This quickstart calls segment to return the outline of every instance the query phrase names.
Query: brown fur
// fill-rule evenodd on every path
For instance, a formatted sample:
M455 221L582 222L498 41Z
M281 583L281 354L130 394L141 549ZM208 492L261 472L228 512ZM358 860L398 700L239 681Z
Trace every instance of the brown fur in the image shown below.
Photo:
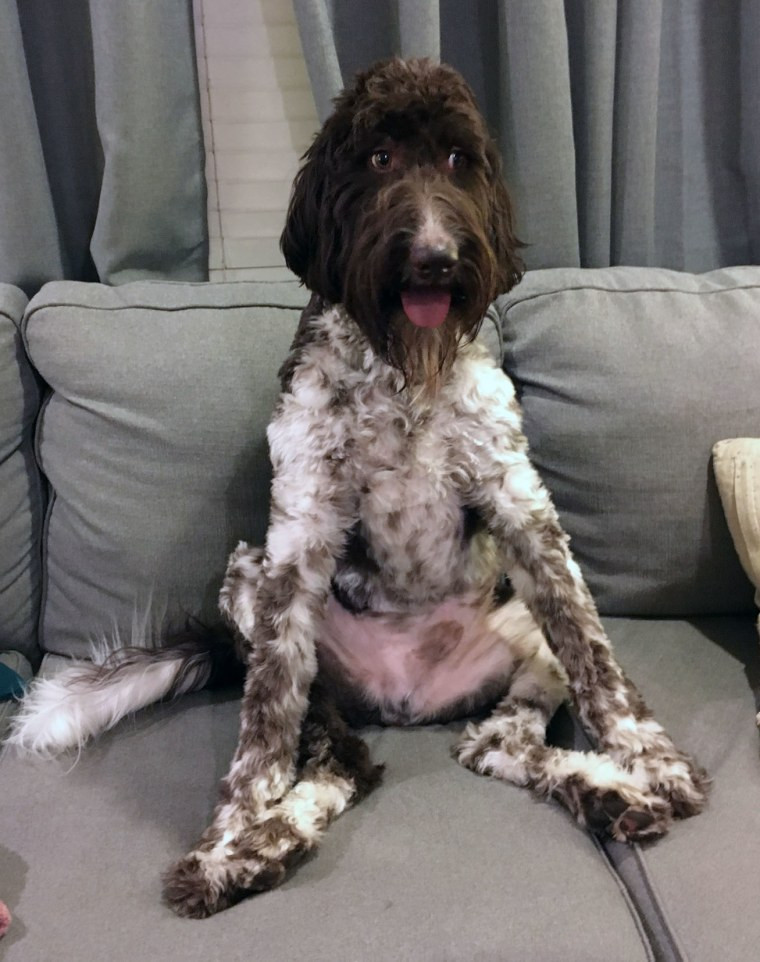
M288 267L324 302L342 304L359 323L376 353L405 374L409 383L427 385L432 392L452 361L459 342L474 337L491 300L517 283L523 268L515 235L512 205L502 179L499 154L488 133L469 86L454 69L425 60L393 61L359 75L354 86L337 98L334 111L305 155L305 163L297 175L281 245ZM413 328L403 316L398 294L408 280L409 246L420 211L426 202L434 202L459 249L459 262L452 282L453 306L444 327L432 331ZM375 149L404 142L404 157L395 170L378 174L368 161ZM440 144L459 147L467 158L461 171L446 170Z
M347 730L331 699L339 698L341 711L401 723L416 721L408 692L375 694L340 673L340 659L317 645L330 594L349 611L387 620L457 596L469 588L466 571L479 535L492 540L492 562L504 565L533 625L522 638L545 635L559 662L536 647L435 710L437 722L498 704L481 725L469 725L454 752L462 765L527 786L541 797L557 797L581 823L622 840L652 837L666 831L673 817L694 814L705 804L706 775L671 744L617 664L553 506L529 460L512 387L470 342L491 300L518 280L522 270L512 211L496 152L468 86L454 69L426 61L392 61L370 68L342 96L306 155L295 184L281 245L288 265L313 293L281 375L283 393L268 435L275 477L266 552L240 545L230 560L220 602L248 662L239 743L214 816L198 846L166 875L165 898L180 915L205 916L280 881L302 855L316 846L327 823L376 784L380 776L360 739ZM596 756L546 746L545 723L568 692L560 664L583 722L602 751ZM420 327L402 308L407 292L419 292L420 280L451 295L450 309L438 327ZM440 620L417 651L432 671L461 637L462 625ZM445 272L422 272L417 252L426 245L450 257ZM500 572L489 571L471 587L493 597ZM406 462L421 440L444 456ZM382 490L381 508L372 508L370 495L382 476L395 482ZM406 502L423 492L417 519ZM461 393L446 394L459 376Z

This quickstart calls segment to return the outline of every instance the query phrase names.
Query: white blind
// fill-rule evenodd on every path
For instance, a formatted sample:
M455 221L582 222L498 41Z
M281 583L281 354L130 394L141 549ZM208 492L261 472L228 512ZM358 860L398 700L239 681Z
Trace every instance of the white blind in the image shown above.
M318 124L291 0L194 0L196 41L207 164L208 202L210 242L210 276L212 280L275 279L289 277L278 247L292 180L298 168L298 160L311 141Z

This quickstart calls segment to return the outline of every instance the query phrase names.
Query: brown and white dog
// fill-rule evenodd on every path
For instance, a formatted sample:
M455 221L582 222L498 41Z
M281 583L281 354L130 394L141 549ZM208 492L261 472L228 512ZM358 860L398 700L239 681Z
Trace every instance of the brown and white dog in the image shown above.
M75 668L31 692L12 737L17 745L46 752L77 743L149 701L202 686L233 651L246 668L239 743L210 825L194 850L166 873L165 898L178 914L203 917L279 882L299 857L316 846L328 822L374 787L381 774L350 725L367 721L404 725L472 716L453 754L475 772L503 778L563 803L581 824L620 840L650 839L703 807L709 780L688 756L677 750L617 664L548 493L531 465L512 384L474 337L492 299L518 282L522 266L498 156L468 86L454 69L426 61L391 60L372 67L339 97L296 179L281 246L288 264L313 294L282 372L282 393L268 432L274 474L270 525L263 550L240 544L230 560L219 602L236 646L195 639L154 651L113 652L101 666ZM583 754L546 745L546 723L568 697L599 750Z

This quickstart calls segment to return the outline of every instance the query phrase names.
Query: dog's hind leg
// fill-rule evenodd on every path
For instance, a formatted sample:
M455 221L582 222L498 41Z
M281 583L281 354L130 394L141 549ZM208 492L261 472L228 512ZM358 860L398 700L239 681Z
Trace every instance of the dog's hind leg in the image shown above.
M273 888L283 880L288 870L317 847L328 825L346 809L366 796L380 781L383 767L371 763L367 746L360 737L350 730L317 681L311 688L309 709L302 728L298 780L280 801L250 820L243 833L237 831L234 846L223 838L214 845L203 845L172 868L165 877L164 898L179 915L205 917L239 901L249 894ZM210 891L208 880L217 876L217 885Z
M670 806L648 787L647 781L625 770L608 755L561 749L546 745L546 728L556 709L568 696L565 674L535 625L535 653L523 662L511 681L509 692L486 721L468 724L453 753L458 762L478 773L497 777L531 789L537 797L557 799L568 809L580 824L595 832L607 834L621 841L649 838L665 833L671 821Z

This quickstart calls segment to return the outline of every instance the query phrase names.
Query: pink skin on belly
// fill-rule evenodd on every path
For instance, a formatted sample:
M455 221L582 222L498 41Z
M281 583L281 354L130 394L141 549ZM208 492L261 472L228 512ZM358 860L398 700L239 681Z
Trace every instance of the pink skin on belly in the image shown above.
M323 630L320 635L319 647L329 650L342 667L347 681L371 703L402 706L413 717L427 717L481 689L488 680L506 675L511 669L515 657L505 637L494 628L493 619L484 606L474 606L472 597L449 600L425 613L411 615L351 614L330 596Z

